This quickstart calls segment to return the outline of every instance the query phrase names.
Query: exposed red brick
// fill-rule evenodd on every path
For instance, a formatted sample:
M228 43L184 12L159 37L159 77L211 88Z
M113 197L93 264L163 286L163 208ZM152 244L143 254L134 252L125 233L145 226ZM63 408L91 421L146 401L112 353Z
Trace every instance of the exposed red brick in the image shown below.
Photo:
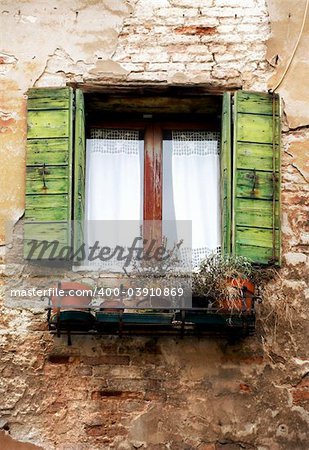
M118 400L137 399L141 399L144 397L144 393L140 392L130 391L108 390L99 390L101 391L96 391L92 392L91 397L92 400L107 399Z
M309 390L307 389L295 389L293 392L292 397L293 395L293 402L294 404L298 404L302 402L306 402L309 401Z
M64 402L79 401L84 401L87 399L88 395L88 391L84 388L73 389L69 387L61 390L58 397L60 402Z
M297 388L309 388L309 375L305 376L297 385Z
M202 445L198 447L198 450L216 450L215 444L213 443L206 443L202 444Z
M249 385L245 383L240 383L239 388L240 386L240 392L244 393L248 393L251 392L251 389Z
M161 385L161 384L160 380L154 379L148 379L147 382L147 388L151 390L159 389Z
M17 375L19 371L17 367L13 366L14 367L5 367L2 372L1 374L1 378L12 378L12 377Z
M184 26L175 28L175 32L179 34L192 35L201 35L199 36L208 35L212 35L216 33L217 32L217 28L216 27L212 27L200 26L190 25L192 26Z
M106 444L110 442L112 437L115 436L124 435L126 432L125 428L118 425L117 426L115 422L111 424L105 425L85 426L85 430L88 436L93 436L98 438L102 438L102 441ZM108 437L106 436L107 432L108 430Z
M38 322L33 324L29 327L29 331L46 331L48 330L48 326L47 322Z
M93 370L91 366L77 366L75 370L76 375L83 376L92 376L93 372Z
M237 443L230 442L224 443L217 442L215 446L215 450L240 450L244 447Z
M84 357L82 358L82 362L86 365L92 365L90 366L99 365L129 365L130 361L130 360L129 356L123 355L103 355L105 356L95 357Z
M49 355L48 360L50 363L55 364L65 364L69 363L70 359L70 356L68 355Z
M100 347L101 347L103 353L115 353L117 352L119 347L119 343L118 343L114 341L109 341L107 340L100 343Z
M93 426L87 426L86 429L86 433L90 436L101 436L105 434L104 432L105 430L103 425L97 425Z
M252 365L259 365L263 364L264 360L263 356L256 355L254 356L247 356L234 354L232 355L225 355L222 359L223 362L229 362L245 364Z
M297 206L306 205L307 203L307 195L301 192L300 193L288 192L282 192L282 202L288 204L289 206L292 205L299 205Z
M48 414L49 413L54 414L58 412L63 409L65 409L67 408L67 404L66 402L62 402L56 401L57 402L53 402L47 409Z
M167 395L165 392L156 390L147 390L145 394L144 400L149 401L157 400L160 401L166 401L167 397Z

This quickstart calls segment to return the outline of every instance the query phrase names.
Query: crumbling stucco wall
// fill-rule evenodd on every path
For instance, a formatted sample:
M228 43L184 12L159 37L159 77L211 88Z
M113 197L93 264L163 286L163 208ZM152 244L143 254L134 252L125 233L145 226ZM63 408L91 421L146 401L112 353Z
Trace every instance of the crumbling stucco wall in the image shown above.
M306 45L303 39L286 79L280 88L285 104L282 165L283 247L284 263L279 280L272 285L271 301L279 306L280 315L274 309L269 317L262 304L257 335L234 345L223 340L190 338L184 340L168 338L107 338L79 337L74 339L72 347L67 347L65 339L55 339L46 331L45 316L40 312L30 309L1 307L0 324L0 426L15 439L28 441L47 449L80 450L149 448L220 450L254 449L259 450L301 450L307 448L306 435L308 428L308 356L304 343L308 334L306 318L306 265L308 261L308 239L305 208L308 197L308 170L306 153L309 136L309 117L304 105L304 83L308 67L304 57ZM0 118L1 154L0 204L2 221L16 221L23 215L25 174L26 90L33 86L63 86L69 81L107 83L193 83L220 87L265 90L274 85L280 76L299 28L305 1L298 0L297 5L277 0L226 0L47 0L15 1L1 0L1 46L0 65L1 97ZM0 281L4 286L7 276L13 277L20 286L23 282L23 268L11 267ZM282 35L281 26L289 28L289 33Z
M306 5L306 0L300 0L296 1L292 4L289 0L268 0L269 13L271 22L272 33L267 46L267 59L276 69L273 74L268 83L270 88L274 88L280 81L291 55L300 33ZM290 68L279 87L279 91L283 97L285 102L285 110L287 117L289 128L295 128L308 125L309 112L308 109L307 97L309 89L309 71L308 50L307 46L309 35L309 21L307 18L295 56L292 61Z

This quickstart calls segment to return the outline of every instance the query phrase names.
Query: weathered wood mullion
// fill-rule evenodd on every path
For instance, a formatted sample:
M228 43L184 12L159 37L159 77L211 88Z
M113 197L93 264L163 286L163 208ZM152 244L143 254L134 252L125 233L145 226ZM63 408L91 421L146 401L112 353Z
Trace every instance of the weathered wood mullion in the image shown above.
M231 94L228 92L223 95L222 114L221 150L220 154L221 180L221 227L222 231L221 246L222 255L228 255L231 251L232 213L232 202L231 189L232 185L231 156L231 122L232 118L231 103Z
M160 127L152 124L146 127L145 134L145 150L144 173L144 220L162 220L162 131Z

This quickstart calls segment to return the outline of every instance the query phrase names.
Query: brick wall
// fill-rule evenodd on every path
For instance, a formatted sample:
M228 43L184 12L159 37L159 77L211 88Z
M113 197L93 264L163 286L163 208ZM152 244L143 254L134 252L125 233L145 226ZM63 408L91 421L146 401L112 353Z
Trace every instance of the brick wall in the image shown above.
M30 442L51 450L141 449L202 450L301 450L307 448L306 437L308 414L308 355L304 343L307 335L306 268L308 261L308 235L306 230L308 185L307 151L309 135L307 122L289 128L290 115L283 120L282 188L284 264L278 279L269 287L269 304L260 306L257 334L236 344L216 338L160 338L74 337L72 347L67 346L66 338L57 339L47 332L44 312L33 305L2 301L0 319L0 428L17 440ZM5 45L0 57L1 97L0 119L2 144L0 151L3 173L0 180L1 220L15 222L13 246L8 244L11 256L21 243L21 221L24 205L25 140L26 132L26 90L33 86L61 86L73 81L88 83L119 83L198 84L227 88L240 87L265 91L269 79L282 69L266 61L267 42L270 35L269 3L276 4L262 0L75 0L2 2L1 8ZM11 280L18 287L37 282L29 277L29 269L11 259L0 281L3 288ZM285 86L285 98L289 98L290 86ZM0 255L4 263L4 245Z
M142 0L137 3L136 13L125 20L119 39L119 43L113 59L128 71L127 79L134 81L157 81L201 83L210 83L214 85L232 85L243 86L262 85L265 80L267 64L265 60L266 40L270 31L267 10L264 1L252 0L247 2L201 1L153 1Z

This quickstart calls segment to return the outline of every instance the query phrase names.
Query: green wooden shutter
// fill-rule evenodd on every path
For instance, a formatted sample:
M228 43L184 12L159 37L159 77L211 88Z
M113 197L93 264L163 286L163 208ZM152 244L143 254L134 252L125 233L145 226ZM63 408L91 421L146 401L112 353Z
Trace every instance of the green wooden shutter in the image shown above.
M76 92L76 106L75 129L74 162L74 246L75 262L78 263L82 257L82 253L78 251L83 243L84 239L85 199L85 177L86 149L85 126L84 98L81 90L77 89Z
M253 93L238 91L234 96L234 116L233 167L233 181L232 204L233 208L232 227L232 254L248 257L252 262L266 264L272 263L280 264L280 110L279 96L260 93Z
M29 259L46 259L66 254L63 247L71 245L71 215L72 177L72 125L73 93L71 88L40 88L28 90L28 121L26 175L26 199L24 237L24 258ZM43 255L41 245L33 252L33 247L31 243L34 239L38 244L44 241L48 244L48 248ZM59 241L59 246L50 243Z
M221 171L221 227L222 231L221 242L221 250L223 255L230 254L231 238L231 214L232 210L231 197L231 93L225 92L223 98L222 121L221 148L221 159L220 163Z

